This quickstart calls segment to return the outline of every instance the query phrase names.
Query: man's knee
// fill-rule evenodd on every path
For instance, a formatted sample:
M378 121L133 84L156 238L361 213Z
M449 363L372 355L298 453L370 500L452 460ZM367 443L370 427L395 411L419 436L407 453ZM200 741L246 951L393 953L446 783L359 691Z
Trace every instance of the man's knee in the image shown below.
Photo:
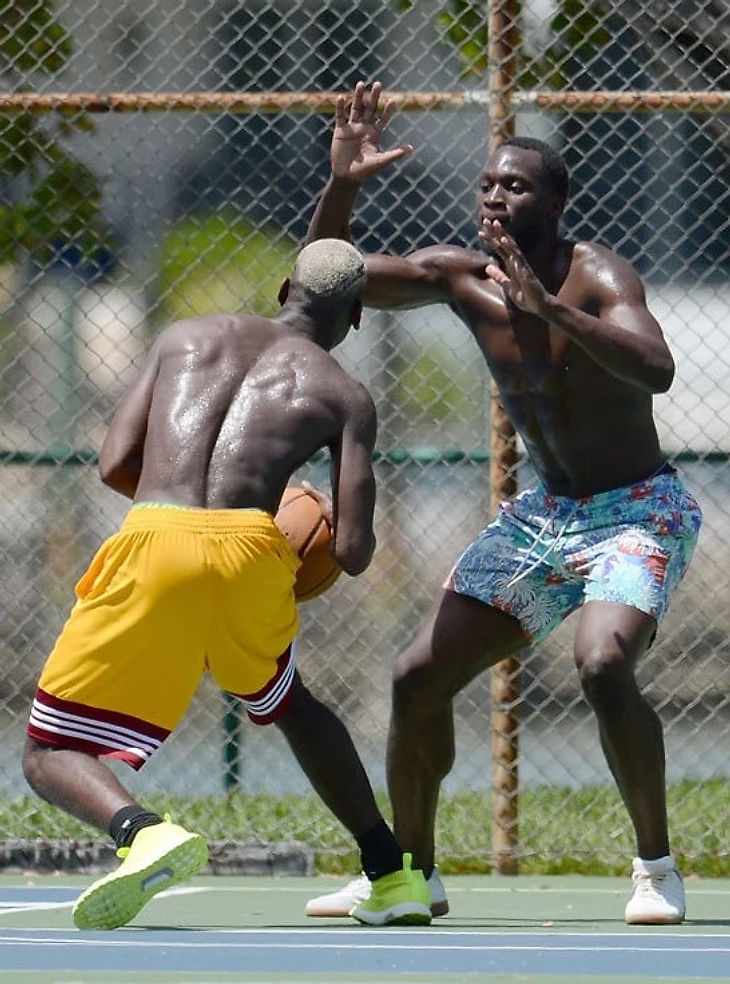
M22 758L22 768L23 774L30 787L35 789L36 785L44 767L48 754L52 751L51 747L40 743L31 738L27 738L24 748Z
M617 711L626 704L627 697L638 692L632 663L620 649L615 647L594 645L589 649L576 649L575 660L582 689L588 701L595 710L607 712Z
M443 673L439 673L439 667L432 663L424 665L405 658L398 658L395 663L392 679L392 699L394 711L401 717L427 717L450 701L449 687Z

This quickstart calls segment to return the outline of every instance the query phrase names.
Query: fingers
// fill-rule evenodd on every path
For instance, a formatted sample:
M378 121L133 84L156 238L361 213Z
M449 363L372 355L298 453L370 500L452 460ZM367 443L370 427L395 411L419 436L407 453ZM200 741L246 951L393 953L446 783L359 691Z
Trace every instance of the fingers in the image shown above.
M356 85L353 95L352 101L350 105L349 122L354 123L361 122L363 115L363 108L365 92L365 82L359 81Z
M381 132L387 127L394 113L396 105L396 101L393 99L389 99L386 103L383 111L379 118L376 121L376 125Z
M492 220L485 218L482 222L479 232L479 237L491 243L507 242L507 235L500 221L496 219Z
M310 482L303 480L299 486L317 502L328 523L332 526L333 518L333 506L331 496L315 488Z
M363 123L373 125L382 130L389 122L395 107L395 100L389 100L382 115L378 118L378 108L382 90L382 83L375 81L369 89L364 81L360 81L356 84L353 94L352 100L349 105L349 123L354 124ZM343 111L341 117L337 106L337 121L345 123L345 106L344 97L338 97L337 104L343 98Z
M408 143L384 152L380 147L380 136L391 120L396 107L396 99L388 99L379 114L383 86L377 81L369 84L361 80L355 86L351 100L339 95L336 100L336 132L333 144L338 155L337 173L362 178L376 173L389 164L406 156L413 152L414 146ZM360 149L361 157L355 160L355 149Z
M510 282L510 278L500 267L495 264L489 263L485 268L485 272L488 277L503 286L507 286Z
M335 124L337 127L341 127L345 125L347 121L347 104L344 96L337 96L335 106Z
M379 161L382 166L384 166L402 158L413 152L414 148L413 145L407 144L385 152L381 152L379 156Z
M478 237L484 242L503 260L518 259L521 254L517 245L498 220L484 219L478 233Z

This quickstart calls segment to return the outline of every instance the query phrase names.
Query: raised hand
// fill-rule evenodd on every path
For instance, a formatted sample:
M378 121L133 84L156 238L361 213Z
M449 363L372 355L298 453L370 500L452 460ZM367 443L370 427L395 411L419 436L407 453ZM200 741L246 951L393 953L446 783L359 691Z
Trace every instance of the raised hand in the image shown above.
M387 100L382 113L378 113L382 85L376 81L369 90L364 82L357 82L349 107L345 96L338 97L336 103L335 127L332 140L330 159L333 176L358 183L377 173L391 163L413 152L413 145L405 145L386 151L380 150L380 137L392 117L395 107L395 100Z
M522 310L539 315L544 309L545 302L548 295L544 286L534 273L514 239L508 234L498 220L484 219L478 236L489 248L501 262L501 266L495 263L487 263L485 270L487 276L502 286L507 297L514 305Z

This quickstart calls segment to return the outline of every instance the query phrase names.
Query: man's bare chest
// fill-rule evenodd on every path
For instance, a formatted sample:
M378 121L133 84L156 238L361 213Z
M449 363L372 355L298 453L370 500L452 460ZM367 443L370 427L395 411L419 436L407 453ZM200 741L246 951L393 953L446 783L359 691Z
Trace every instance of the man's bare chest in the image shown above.
M524 315L518 318L472 322L469 326L493 376L500 385L513 389L553 390L564 387L568 381L573 385L576 371L584 375L588 369L580 351L563 333L534 316Z

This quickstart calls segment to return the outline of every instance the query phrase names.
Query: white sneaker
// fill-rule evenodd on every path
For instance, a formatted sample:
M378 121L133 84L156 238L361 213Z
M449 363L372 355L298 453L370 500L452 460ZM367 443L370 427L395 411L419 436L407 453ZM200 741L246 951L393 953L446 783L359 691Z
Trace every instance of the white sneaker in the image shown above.
M625 920L627 924L677 924L682 922L685 916L685 895L682 877L671 855L655 860L634 859L632 879L634 886L633 894L625 908Z
M309 900L305 909L306 915L316 917L347 917L355 907L369 899L371 892L371 883L365 874L361 874L338 891ZM438 870L436 865L427 883L431 893L431 916L445 916L449 910L447 894Z

